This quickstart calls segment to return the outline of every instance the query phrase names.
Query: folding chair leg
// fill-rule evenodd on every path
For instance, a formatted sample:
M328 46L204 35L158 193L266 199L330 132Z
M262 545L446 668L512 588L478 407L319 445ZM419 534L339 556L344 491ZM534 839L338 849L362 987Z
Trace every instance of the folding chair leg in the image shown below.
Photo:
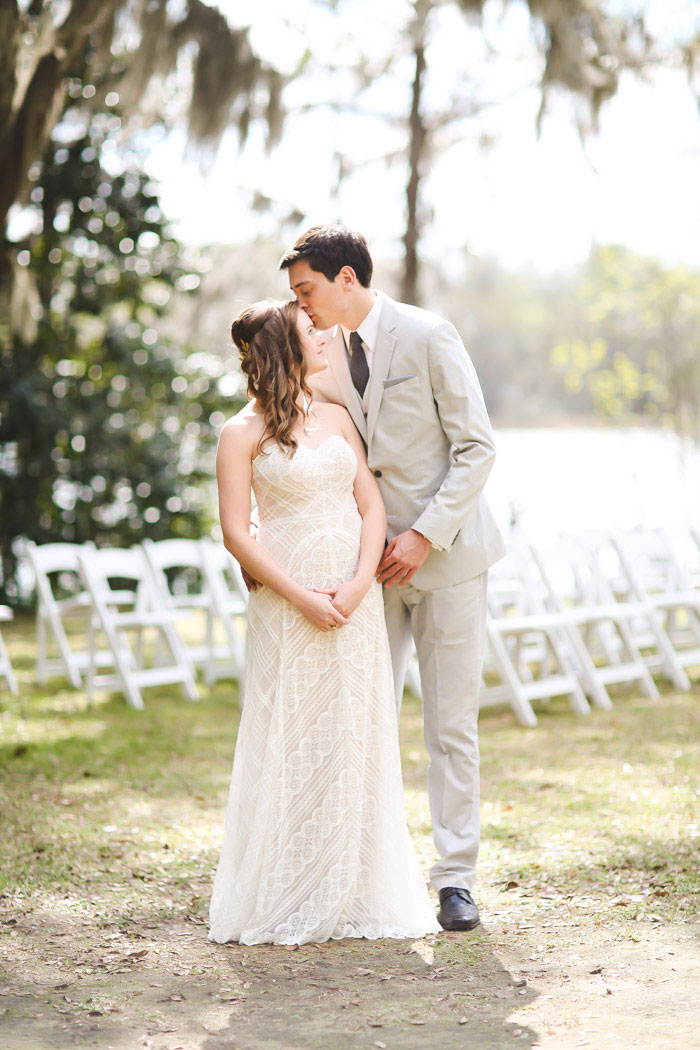
M10 692L16 696L19 692L17 683L2 636L0 633L0 669L0 675L6 678L8 687Z
M590 707L584 693L579 684L575 669L571 663L556 630L546 636L548 640L559 666L564 673L570 675L573 679L569 695L572 709L580 714L590 714Z
M694 637L696 642L700 644L700 615L697 610L690 608L687 610L688 620L688 628Z
M144 702L140 691L131 681L127 675L121 674L123 685L123 689L128 703L133 707L138 710L144 709Z
M131 655L128 644L122 645L122 632L112 630L110 626L103 620L102 627L113 654L116 673L121 681L123 691L127 701L133 708L141 710L145 707L140 690L132 680L131 671L137 669L129 665L130 661L125 659L124 653Z
M36 677L38 685L44 685L47 677L46 663L47 657L47 638L46 621L40 608L37 615L37 648Z
M597 635L604 655L610 665L621 662L618 650L611 639L613 634L607 630L607 625L603 623L598 625Z
M94 615L89 611L88 618L88 663L86 671L86 689L88 705L92 704L94 696L94 681L96 665L96 650L98 634Z
M653 632L657 640L658 647L663 659L664 667L668 676L677 689L684 691L690 691L691 683L661 622L661 618L652 613L649 617Z
M144 633L142 628L138 627L136 630L136 642L134 649L137 665L141 669L144 665L144 657L143 652L144 646L143 635Z
M643 655L636 644L631 631L626 621L622 620L617 625L621 637L632 659L639 669L639 681L645 694L651 698L656 698L660 695L657 687L644 659Z
M605 685L597 678L595 665L576 625L571 625L567 633L573 650L581 666L581 673L586 687L586 691L597 706L605 710L610 710L613 705Z
M43 652L41 658L37 662L37 678L40 684L44 684L48 676L48 646L46 630L47 624L47 619L50 619L52 629L67 676L74 688L81 689L83 684L80 671L76 664L61 619L50 610L48 614L39 612L38 634L43 630Z
M162 636L160 631L158 631L155 639L153 655L153 665L157 666L167 662L167 646L163 648L162 641Z
M170 623L159 626L176 663L183 668L184 676L181 686L187 698L192 701L198 701L200 697L195 680L193 666L175 628Z
M121 653L115 653L115 664L117 672L121 680L123 691L128 703L133 707L138 710L144 709L144 702L140 690L132 681L129 669L126 665Z
M215 681L214 674L214 617L211 608L207 606L206 615L206 627L205 642L207 655L204 666L204 679L207 686L211 687Z
M523 636L517 636L514 640L515 653L513 662L517 669L520 681L533 681L534 677L526 660L523 652L524 640Z
M496 665L502 680L511 693L510 702L518 720L523 726L532 727L537 726L537 719L529 702L522 692L519 679L506 647L498 631L490 631L487 623L487 629L489 640Z

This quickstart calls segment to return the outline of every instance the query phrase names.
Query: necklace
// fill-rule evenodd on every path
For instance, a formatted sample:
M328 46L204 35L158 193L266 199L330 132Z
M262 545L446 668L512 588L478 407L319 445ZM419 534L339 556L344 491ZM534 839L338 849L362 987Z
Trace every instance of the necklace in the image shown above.
M319 429L319 425L318 420L314 425L309 421L313 418L311 414L311 403L308 402L305 395L302 395L302 412L304 421L303 428L304 433L306 436L310 436L312 432Z

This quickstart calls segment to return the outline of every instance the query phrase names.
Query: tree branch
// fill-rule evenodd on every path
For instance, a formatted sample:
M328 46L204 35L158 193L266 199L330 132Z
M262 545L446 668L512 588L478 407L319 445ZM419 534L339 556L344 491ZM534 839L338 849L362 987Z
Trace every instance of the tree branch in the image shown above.
M10 118L0 157L0 229L4 229L7 213L12 203L19 198L28 180L28 173L32 163L40 159L50 133L57 100L61 101L60 93L63 82L72 70L77 59L83 52L90 33L111 14L112 8L121 0L74 0L64 21L55 31L51 48L39 58L29 79L23 96Z

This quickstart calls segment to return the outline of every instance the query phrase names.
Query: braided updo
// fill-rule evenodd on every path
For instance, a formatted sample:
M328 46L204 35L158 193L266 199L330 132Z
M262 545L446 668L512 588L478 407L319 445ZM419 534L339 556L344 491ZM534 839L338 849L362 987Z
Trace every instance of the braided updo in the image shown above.
M247 378L247 391L249 399L254 398L262 411L265 425L257 446L258 452L266 440L272 437L283 450L290 449L293 455L299 443L291 432L300 413L296 403L302 393L311 403L312 393L306 382L306 369L300 336L297 327L298 305L295 300L279 301L269 299L252 304L236 317L231 326L231 337L241 354L241 369Z

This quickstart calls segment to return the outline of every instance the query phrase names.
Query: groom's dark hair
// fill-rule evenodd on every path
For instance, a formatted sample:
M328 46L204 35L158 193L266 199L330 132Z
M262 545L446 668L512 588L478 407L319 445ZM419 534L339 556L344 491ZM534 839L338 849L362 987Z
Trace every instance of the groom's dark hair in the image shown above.
M292 248L280 259L279 268L283 270L288 268L298 261L307 261L312 270L323 273L329 281L333 282L343 266L351 266L360 284L365 287L369 287L373 269L372 261L365 237L340 224L330 223L311 227L300 236Z

